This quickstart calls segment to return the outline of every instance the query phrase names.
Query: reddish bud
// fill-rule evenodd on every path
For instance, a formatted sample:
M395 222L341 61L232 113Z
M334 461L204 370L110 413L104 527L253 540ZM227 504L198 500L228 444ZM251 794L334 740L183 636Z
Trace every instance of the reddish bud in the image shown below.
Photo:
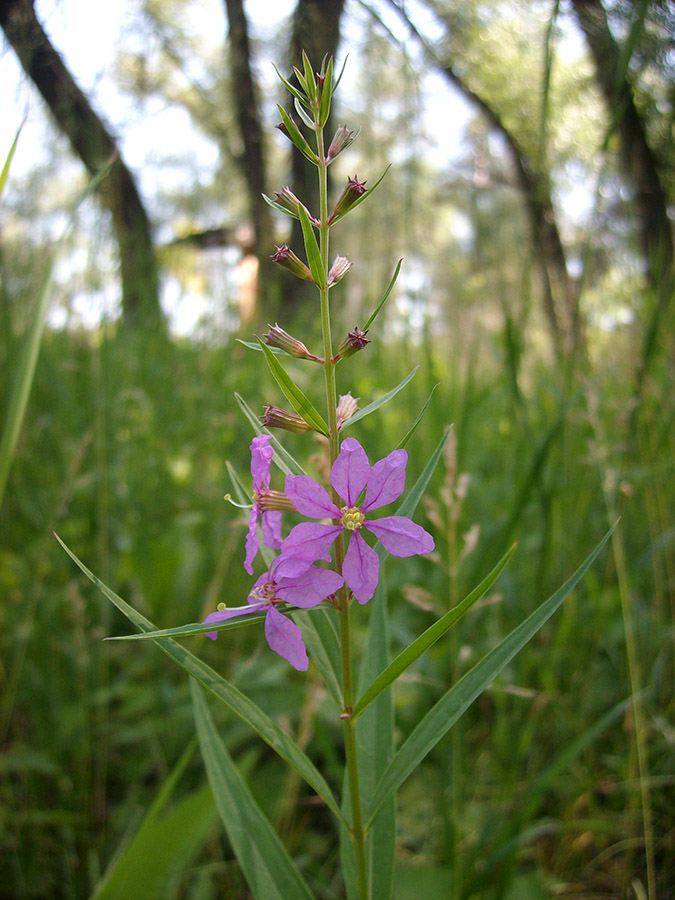
M299 278L307 280L313 280L311 272L308 266L300 260L286 243L276 249L275 253L271 255L271 259L286 268Z
M351 396L351 391L346 395L340 396L336 412L337 414L337 428L340 429L343 423L353 416L358 409L357 400Z
M262 417L262 423L264 427L279 428L296 433L303 433L312 430L302 417L294 413L288 412L276 406L267 406Z
M333 159L343 150L351 144L355 140L356 132L350 130L345 126L339 126L336 131L331 143L326 154L326 158L329 162Z
M366 337L367 331L362 331L356 328L347 334L347 336L339 346L336 359L346 358L363 349L370 342Z
M304 343L293 337L275 323L275 326L269 326L269 331L264 336L265 343L269 346L277 348L296 358L314 359L318 358L309 353Z
M348 182L337 202L332 214L327 223L330 224L348 212L366 191L365 186L366 182L359 182L357 175L353 179L348 177Z

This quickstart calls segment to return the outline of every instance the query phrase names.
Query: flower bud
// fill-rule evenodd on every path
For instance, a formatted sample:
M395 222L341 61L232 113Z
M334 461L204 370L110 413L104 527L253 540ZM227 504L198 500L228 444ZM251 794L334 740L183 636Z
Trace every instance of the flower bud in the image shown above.
M341 359L346 358L363 349L370 342L366 337L367 331L362 331L355 327L347 336L340 345L338 349L336 358Z
M295 508L291 500L282 492L270 490L262 490L255 495L255 501L261 512L276 511L281 511L296 512Z
M351 391L346 395L340 396L336 412L337 412L337 428L339 430L344 422L353 416L357 409L358 409L357 400L351 396Z
M360 182L356 175L353 179L349 178L346 186L338 200L332 214L328 220L328 225L348 212L366 191L365 186L366 182Z
M333 159L343 150L351 144L355 140L356 132L350 130L345 126L339 126L336 131L331 143L326 154L326 158L329 162Z
M281 265L286 268L299 278L307 280L313 280L311 272L308 266L300 260L287 244L282 244L270 258Z
M288 186L286 186L280 191L275 193L274 198L274 202L286 212L296 218L300 218L300 207L305 207ZM314 225L319 226L319 221L311 215L307 209L305 208L309 219Z
M346 257L336 256L328 273L326 285L330 287L339 281L344 276L351 266L352 264Z
M278 428L290 431L294 433L302 433L313 430L301 416L294 413L288 412L276 406L267 406L263 416L261 417L263 426L267 427Z
M282 350L294 357L308 359L316 359L316 357L309 353L304 343L293 337L275 323L275 326L269 326L269 331L265 334L263 339L268 346L274 347Z

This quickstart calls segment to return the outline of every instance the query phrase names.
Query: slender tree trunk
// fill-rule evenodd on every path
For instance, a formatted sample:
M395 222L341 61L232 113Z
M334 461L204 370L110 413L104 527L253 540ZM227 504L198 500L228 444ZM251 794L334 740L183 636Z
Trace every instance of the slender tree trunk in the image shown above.
M115 162L98 189L102 202L111 214L120 257L123 320L126 324L154 326L162 321L159 299L159 276L149 220L131 173L122 160L116 143L74 80L37 20L32 0L1 0L0 5L0 24L27 74L32 80L47 104L60 130L67 136L74 151L91 174L95 173L113 158Z
M452 64L440 61L403 10L394 0L389 0L422 46L430 60L451 83L460 89L467 98L486 118L493 128L502 135L510 151L518 182L527 208L535 259L541 278L544 308L549 324L553 343L558 356L569 356L584 348L584 337L579 308L579 291L568 270L565 249L559 231L551 194L548 175L538 170L513 133L507 128L499 114L487 100L470 87Z
M625 175L634 189L642 251L647 264L647 274L656 301L650 319L646 325L643 353L637 375L639 391L657 339L659 328L675 293L675 277L674 268L675 252L672 226L668 214L668 196L662 180L659 162L647 139L646 129L635 103L625 64L622 63L622 49L613 38L608 23L606 11L599 0L571 0L595 64L597 80L604 95L620 141L620 156Z
M268 189L264 134L261 121L258 93L251 65L251 53L247 21L242 0L225 0L229 31L229 53L234 104L243 148L240 158L240 166L246 182L254 234L251 244L253 252L258 261L258 275L257 284L258 306L255 316L261 319L275 319L278 307L278 275L269 255L274 252L273 241L274 237L271 211L261 195Z

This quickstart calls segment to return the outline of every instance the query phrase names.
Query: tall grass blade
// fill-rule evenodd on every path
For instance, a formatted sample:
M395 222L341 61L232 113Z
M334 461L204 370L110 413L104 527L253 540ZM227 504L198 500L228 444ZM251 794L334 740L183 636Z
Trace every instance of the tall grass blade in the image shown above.
M217 733L206 704L203 692L193 678L191 682L194 714L200 746L217 809L250 889L257 900L314 900L300 872L268 820L259 807Z

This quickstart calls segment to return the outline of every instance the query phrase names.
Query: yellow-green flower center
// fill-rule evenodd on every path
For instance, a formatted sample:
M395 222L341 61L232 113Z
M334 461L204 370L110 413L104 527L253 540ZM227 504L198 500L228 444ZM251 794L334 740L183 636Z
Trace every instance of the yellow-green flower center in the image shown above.
M257 602L273 603L276 599L275 590L276 584L272 581L268 581L252 590L250 596Z
M343 528L351 531L361 529L365 521L365 516L358 507L349 508L344 506L341 510L342 515L341 516L340 523Z

